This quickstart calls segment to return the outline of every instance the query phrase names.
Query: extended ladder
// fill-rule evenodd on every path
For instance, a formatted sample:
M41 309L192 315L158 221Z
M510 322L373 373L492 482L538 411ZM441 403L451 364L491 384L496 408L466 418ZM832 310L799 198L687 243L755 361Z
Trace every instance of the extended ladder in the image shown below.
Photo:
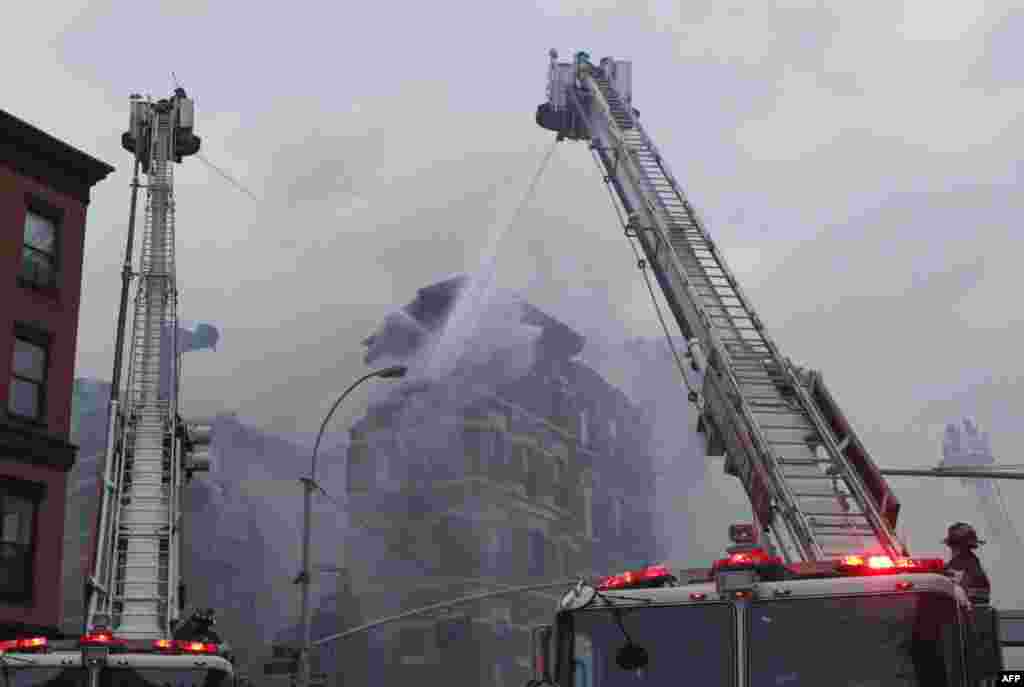
M758 317L658 151L637 120L628 95L621 97L614 83L628 84L628 63L606 59L596 68L581 53L574 64L552 64L549 103L538 110L538 122L564 138L589 139L629 220L626 231L637 238L698 364L705 369L702 423L727 452L726 470L742 480L761 525L772 531L786 558L793 560L815 560L853 553L877 552L897 556L906 552L894 533L896 511L880 501L889 497L884 484L871 483L874 465L816 376L803 374L784 358L765 332Z
M179 545L177 534L182 466L181 443L177 438L177 358L175 354L177 325L174 240L173 162L181 96L153 104L133 101L133 133L144 138L147 199L126 385L122 407L112 415L98 527L93 582L98 594L93 596L87 615L87 627L104 624L121 637L129 639L169 638L171 622L176 618ZM161 361L170 348L171 381L161 384Z

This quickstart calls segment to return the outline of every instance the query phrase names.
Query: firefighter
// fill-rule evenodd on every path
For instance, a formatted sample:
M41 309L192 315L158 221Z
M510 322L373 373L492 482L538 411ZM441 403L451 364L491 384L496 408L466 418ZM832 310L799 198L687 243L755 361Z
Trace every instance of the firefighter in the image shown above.
M942 541L951 549L952 557L945 567L945 572L963 587L972 603L988 605L990 598L990 582L974 550L986 542L979 539L975 530L969 523L957 522L948 527L947 537Z
M211 628L216 624L215 611L211 608L196 610L185 624L175 630L173 634L175 639L190 641L205 641L220 644L221 639L218 633Z

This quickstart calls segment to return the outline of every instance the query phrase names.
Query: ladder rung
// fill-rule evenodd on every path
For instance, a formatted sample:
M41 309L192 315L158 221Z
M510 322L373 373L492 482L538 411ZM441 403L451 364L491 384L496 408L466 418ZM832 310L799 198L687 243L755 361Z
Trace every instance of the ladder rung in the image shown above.
M791 475L787 475L787 479L798 479L821 480L831 480L836 479L835 477L826 475L806 475L795 474Z
M142 569L151 570L155 569L159 571L166 571L168 567L167 563L161 564L152 563L148 564L137 564L133 563L131 564L125 563L117 566L119 570L136 569Z
M839 529L846 529L851 534L861 532L856 528L863 525L850 525L844 522L818 522L816 521L810 526L814 529L828 529L832 530ZM873 534L875 530L869 529L863 533L869 534Z
M797 492L792 495L797 498L820 498L837 499L842 498L851 499L854 497L850 494L844 493L817 493Z
M804 512L805 515L813 517L842 517L867 518L867 514L860 512L827 513L819 512Z
M722 328L731 331L741 332L746 331L754 332L760 330L755 327L750 327L731 324L724 325L714 325L718 328ZM735 315L717 315L719 316L712 315L711 320L720 319L726 317L730 318L732 320L736 320L751 319L747 316Z

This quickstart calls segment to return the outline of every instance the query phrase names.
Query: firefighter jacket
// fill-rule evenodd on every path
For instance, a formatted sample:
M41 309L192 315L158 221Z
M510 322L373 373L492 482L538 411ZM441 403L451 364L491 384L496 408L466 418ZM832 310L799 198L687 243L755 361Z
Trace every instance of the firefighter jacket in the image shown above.
M945 566L945 571L964 588L970 600L974 603L989 603L991 589L989 580L977 556L971 551L957 553Z

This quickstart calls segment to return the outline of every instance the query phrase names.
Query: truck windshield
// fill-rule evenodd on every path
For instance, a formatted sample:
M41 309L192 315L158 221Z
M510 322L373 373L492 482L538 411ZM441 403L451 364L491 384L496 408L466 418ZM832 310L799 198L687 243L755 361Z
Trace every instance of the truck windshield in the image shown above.
M747 622L748 652L751 687L794 687L843 683L852 687L960 687L960 629L955 601L937 594L917 594L802 599L779 601L760 601L752 604Z
M567 641L561 651L563 657L571 659L560 661L560 684L576 687L624 687L642 684L652 686L676 686L684 683L698 685L733 685L735 669L735 622L732 607L727 604L709 604L698 606L635 607L604 608L596 608L566 614L560 618L559 636L571 639L571 648ZM637 669L623 669L616 660L617 652L627 645L627 635L633 645L643 648L647 654L647 666Z
M201 669L173 670L155 669L105 668L100 675L99 687L230 687L227 673L219 670ZM30 667L17 667L7 666L4 671L5 677L1 687L88 687L88 676L85 668Z

